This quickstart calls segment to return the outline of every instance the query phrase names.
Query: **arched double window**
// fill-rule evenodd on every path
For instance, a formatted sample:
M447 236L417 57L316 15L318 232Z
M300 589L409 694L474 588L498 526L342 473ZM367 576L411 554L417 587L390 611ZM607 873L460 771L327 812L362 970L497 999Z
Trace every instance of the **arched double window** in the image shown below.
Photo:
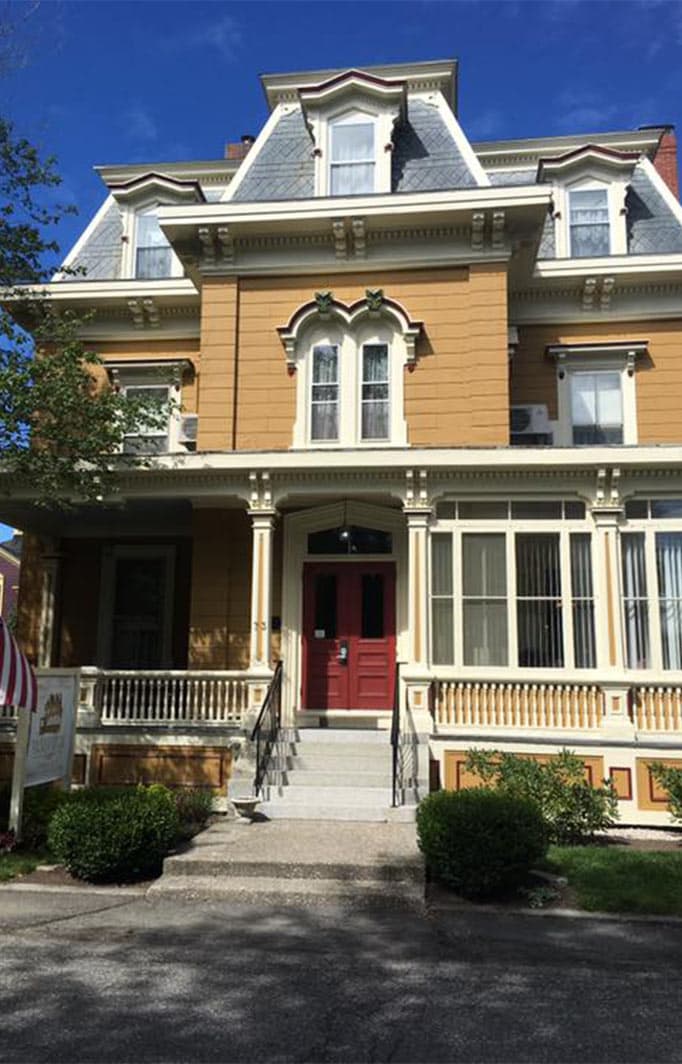
M290 365L297 373L297 415L294 433L294 446L342 446L403 445L407 442L403 405L403 380L406 364L414 361L414 342L420 326L411 322L401 309L386 304L381 310L369 312L361 302L350 307L338 303L321 314L315 309L303 308L300 320L280 331Z

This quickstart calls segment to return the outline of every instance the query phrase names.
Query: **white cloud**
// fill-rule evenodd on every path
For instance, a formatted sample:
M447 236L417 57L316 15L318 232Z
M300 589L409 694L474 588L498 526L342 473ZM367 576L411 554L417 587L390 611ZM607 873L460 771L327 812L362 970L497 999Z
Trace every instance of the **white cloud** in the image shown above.
M132 140L149 142L158 140L158 126L149 111L140 104L135 104L126 111L122 118L122 124L125 132Z
M466 132L470 138L483 140L494 136L499 130L501 126L503 118L500 111L494 108L489 108L476 115L469 121L465 122Z
M197 25L181 35L175 35L161 41L162 47L174 52L200 48L215 48L225 60L231 61L235 59L242 43L242 33L236 20L231 15L225 15L215 20Z

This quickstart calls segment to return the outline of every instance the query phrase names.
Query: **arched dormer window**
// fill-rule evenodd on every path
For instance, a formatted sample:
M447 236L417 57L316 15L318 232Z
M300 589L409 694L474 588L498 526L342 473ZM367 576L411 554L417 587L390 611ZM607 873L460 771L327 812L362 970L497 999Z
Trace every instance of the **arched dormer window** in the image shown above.
M329 191L332 196L343 195L354 195L374 192L376 185L375 175L376 167L376 122L374 116L360 111L352 111L331 120L329 124Z
M138 211L136 216L135 239L135 277L139 279L158 279L171 277L173 273L173 254L169 243L160 227L158 219L158 204Z
M317 301L300 308L287 327L280 330L291 372L297 374L297 413L293 442L294 447L332 447L405 445L407 441L403 404L403 379L406 365L414 364L416 339L421 325L411 321L401 306L384 299L381 292L367 292L367 298L349 306L333 300L330 293L318 293Z

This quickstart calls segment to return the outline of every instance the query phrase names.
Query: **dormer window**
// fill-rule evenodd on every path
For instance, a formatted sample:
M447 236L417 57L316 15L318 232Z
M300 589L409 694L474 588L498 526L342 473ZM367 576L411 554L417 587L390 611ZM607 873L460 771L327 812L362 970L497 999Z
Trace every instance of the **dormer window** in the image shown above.
M137 215L136 235L135 276L139 279L150 279L169 278L172 274L172 252L169 244L160 227L155 209Z
M357 112L339 117L330 123L330 171L329 182L331 195L353 195L375 192L375 123L369 115Z
M610 254L610 231L608 193L606 188L574 189L569 192L570 257L602 257Z

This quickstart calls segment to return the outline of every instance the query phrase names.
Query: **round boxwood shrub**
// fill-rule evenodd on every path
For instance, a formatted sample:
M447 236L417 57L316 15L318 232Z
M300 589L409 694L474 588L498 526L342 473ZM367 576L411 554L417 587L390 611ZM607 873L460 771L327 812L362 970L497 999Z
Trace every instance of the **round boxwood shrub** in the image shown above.
M457 791L440 791L430 794L420 803L417 814L417 827L419 844L431 873L465 897L484 898L508 892L521 885L535 863L545 855L548 845L547 828L535 803L489 790L476 788Z
M170 791L162 785L117 790L99 790L94 788L75 793L53 815L49 825L48 842L53 855L76 877L92 881L112 881L121 882L159 875L163 859L176 838L179 822L175 801Z

